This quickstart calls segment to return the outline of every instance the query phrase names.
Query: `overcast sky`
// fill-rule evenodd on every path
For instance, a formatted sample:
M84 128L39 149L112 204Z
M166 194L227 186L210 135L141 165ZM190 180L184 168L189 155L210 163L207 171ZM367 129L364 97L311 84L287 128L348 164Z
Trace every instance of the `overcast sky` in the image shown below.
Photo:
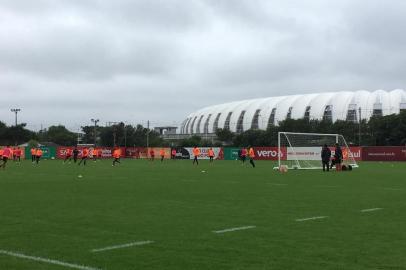
M154 126L180 124L188 114L205 106L237 100L269 96L316 92L405 88L406 78L406 0L277 0L117 0L113 1L79 0L0 0L0 120L10 125L14 123L14 116L9 109L13 107L21 108L18 121L27 123L29 128L36 130L60 123L75 131L82 125L91 124L90 118L99 118L101 124L111 121L125 121L130 124L145 123L149 119Z

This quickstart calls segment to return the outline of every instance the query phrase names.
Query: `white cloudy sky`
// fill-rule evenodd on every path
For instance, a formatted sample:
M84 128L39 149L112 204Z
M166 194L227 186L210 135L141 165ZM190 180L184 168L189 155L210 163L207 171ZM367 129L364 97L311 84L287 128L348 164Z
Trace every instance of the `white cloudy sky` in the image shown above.
M150 119L154 125L179 124L190 113L202 107L235 100L288 94L363 89L368 90L405 88L406 78L406 1L402 0L168 0L117 0L113 1L81 0L0 0L0 120L11 125L15 119L9 108L16 107L23 109L18 118L33 129L61 123L73 130L90 123L90 118L99 118L102 124L109 121L125 121L132 124L143 123Z

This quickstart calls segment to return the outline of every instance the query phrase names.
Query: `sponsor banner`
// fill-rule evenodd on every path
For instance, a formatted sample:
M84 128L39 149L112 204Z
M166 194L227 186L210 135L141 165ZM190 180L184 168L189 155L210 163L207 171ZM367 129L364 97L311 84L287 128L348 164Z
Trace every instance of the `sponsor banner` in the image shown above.
M223 148L224 155L224 159L227 160L238 160L240 158L240 154L241 148L231 148L227 147L229 148Z
M170 159L171 157L171 152L170 154L171 148L159 147L151 147L147 149L148 151L148 157L152 156L151 155L151 149L154 153L155 158L161 158L160 151L163 149L165 152L164 158L166 159Z
M362 152L362 160L367 161L406 161L406 147L363 147Z
M260 160L278 160L278 147L253 147L255 155L255 159ZM279 152L279 156L280 155L282 160L286 160L287 156L286 149L284 146Z
M99 157L97 158L111 158L112 156L113 148L109 147L96 147L97 150L101 152L99 152ZM56 150L56 157L59 159L64 159L66 156L67 149L73 150L76 147L58 147ZM82 150L87 147L77 147L77 148L79 151L78 159L82 157ZM89 157L91 158L93 157L92 153L94 148L93 147L89 147ZM121 148L122 153L125 153L125 148Z
M217 147L213 147L214 155L214 159L224 159L224 155L223 148ZM211 148L209 147L199 147L201 151L201 155L200 155L199 159L209 159L208 150ZM189 147L191 148L186 147L188 148L184 148L189 154L189 158L192 159L194 158L193 153L193 148Z
M54 147L50 147L42 146L40 147L43 152L42 158L45 159L52 159L56 157L56 148ZM25 147L25 158L30 159L31 159L31 148L27 147Z
M188 150L184 149L186 148L179 147L177 148L172 148L176 150L176 154L175 158L178 159L191 159L191 155Z
M295 148L288 147L287 152L287 160L321 160L321 147L293 147Z
M147 157L147 153L148 149L144 147L127 147L125 153L126 157L138 159L142 158L146 158Z

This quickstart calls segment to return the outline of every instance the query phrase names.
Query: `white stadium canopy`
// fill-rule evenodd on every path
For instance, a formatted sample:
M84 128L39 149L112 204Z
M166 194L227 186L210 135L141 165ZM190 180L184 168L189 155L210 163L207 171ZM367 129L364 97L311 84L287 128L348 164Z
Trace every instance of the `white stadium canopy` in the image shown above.
M283 96L237 101L203 108L189 115L183 122L180 129L181 134L203 134L214 133L218 127L228 129L233 132L242 132L251 129L260 129L265 130L270 124L278 125L278 122L287 119L299 119L303 118L314 119L327 119L333 122L337 120L344 120L357 122L359 118L368 120L372 115L382 115L397 114L402 110L406 110L406 91L399 89L390 91L379 90L372 92L362 90L353 92L332 92L312 94Z

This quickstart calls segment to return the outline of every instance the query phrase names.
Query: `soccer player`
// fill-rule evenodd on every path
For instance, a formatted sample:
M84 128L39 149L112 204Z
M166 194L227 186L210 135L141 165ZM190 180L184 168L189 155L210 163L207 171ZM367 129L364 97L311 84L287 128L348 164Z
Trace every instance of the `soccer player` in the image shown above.
M21 162L22 149L18 147L17 147L15 151L16 159L16 161Z
M121 154L121 149L117 147L113 150L113 158L114 158L112 166L115 166L115 163L119 163L121 164L120 160Z
M210 159L210 163L212 163L214 159L215 153L214 155L214 150L210 147L208 151L209 159Z
M322 163L323 171L327 170L324 168L326 167L327 169L328 172L329 170L329 164L331 156L331 151L327 146L326 144L325 144L322 149L321 154Z
M177 153L175 148L173 148L171 152L171 159L175 160L176 158L176 153Z
M343 154L342 155L342 150L338 143L336 143L334 158L335 156L335 163L336 171L341 171L341 165Z
M241 151L241 158L242 164L244 164L246 160L247 153L247 149L246 148L242 148Z
M252 147L250 147L248 153L250 159L250 163L253 167L254 169L255 167L254 159L255 157L255 153Z
M32 149L31 147L30 154L31 152L32 163L34 163L36 158L36 149L34 146Z
M198 156L199 158L201 151L200 153L200 149L196 146L192 149L194 157L193 164L197 163L195 164L198 165Z
M76 146L73 151L72 150L74 163L76 163L78 158L79 152L79 151Z
M9 159L13 157L12 151L10 147L11 146L8 146L3 149L2 150L2 157L1 155L2 160L2 164L0 164L0 167L3 167L3 171L5 169L6 165L6 164L8 160Z
M68 159L70 164L71 161L72 159L72 150L69 148L67 148L65 154L65 158L63 162L63 163L67 163L66 162Z
M99 151L99 150L95 148L94 147L92 153L93 161L96 162L99 154L98 155Z
M165 157L165 149L163 148L161 148L160 151L161 162L163 162L163 161Z
M151 148L149 152L150 156L150 161L154 161L155 155L155 153L153 149Z
M82 151L82 157L78 165L79 167L83 161L84 167L86 164L86 162L88 158L89 154L89 149L85 148L83 148Z
M37 148L35 154L36 165L37 164L39 164L39 162L43 154L43 151L39 148Z

